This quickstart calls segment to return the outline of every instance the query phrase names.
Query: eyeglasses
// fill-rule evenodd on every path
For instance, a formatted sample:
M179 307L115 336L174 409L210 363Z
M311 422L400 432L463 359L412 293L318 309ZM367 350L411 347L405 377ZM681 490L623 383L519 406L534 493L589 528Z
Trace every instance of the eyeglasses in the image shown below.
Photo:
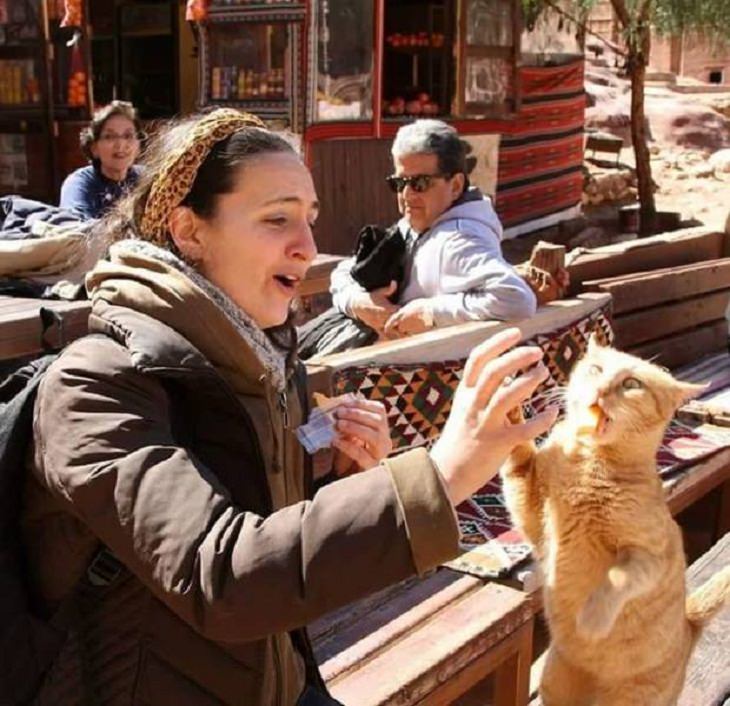
M121 134L111 133L102 133L99 138L100 141L108 142L111 143L119 141L130 143L138 140L138 135L132 131L128 133Z
M422 193L431 188L433 180L439 178L448 179L454 175L442 174L420 174L409 176L400 176L392 175L387 177L386 181L393 192L401 193L409 185L415 192Z

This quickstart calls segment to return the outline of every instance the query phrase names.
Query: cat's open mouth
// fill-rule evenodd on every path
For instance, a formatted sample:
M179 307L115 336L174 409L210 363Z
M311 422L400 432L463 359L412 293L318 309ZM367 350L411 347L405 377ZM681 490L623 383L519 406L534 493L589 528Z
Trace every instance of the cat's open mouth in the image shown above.
M606 431L611 420L611 418L599 404L594 404L584 409L579 426L579 431L590 434L594 434L601 437Z
M594 421L594 430L597 436L602 436L605 432L611 420L610 417L601 406L597 404L593 404L589 409L591 416Z

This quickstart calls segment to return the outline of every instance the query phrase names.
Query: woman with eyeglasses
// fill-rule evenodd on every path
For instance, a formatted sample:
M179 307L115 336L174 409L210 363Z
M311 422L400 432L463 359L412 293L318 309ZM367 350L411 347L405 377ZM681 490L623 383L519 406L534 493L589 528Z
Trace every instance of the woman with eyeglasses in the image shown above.
M141 126L136 110L130 102L114 101L95 112L90 124L80 133L80 144L82 152L92 164L74 171L65 179L61 188L60 207L74 212L84 219L99 219L122 195L137 183L141 169L133 164L140 153Z
M376 291L366 291L351 275L352 259L345 260L333 271L331 290L335 307L345 314L364 323L386 338L394 338L423 332L435 326L442 327L473 320L517 320L532 316L536 309L536 299L529 285L503 257L501 250L502 227L489 197L468 183L465 145L454 128L440 120L421 119L399 129L391 150L396 172L386 180L396 195L401 218L397 225L406 240L405 275L400 285L397 304L389 300L397 283Z

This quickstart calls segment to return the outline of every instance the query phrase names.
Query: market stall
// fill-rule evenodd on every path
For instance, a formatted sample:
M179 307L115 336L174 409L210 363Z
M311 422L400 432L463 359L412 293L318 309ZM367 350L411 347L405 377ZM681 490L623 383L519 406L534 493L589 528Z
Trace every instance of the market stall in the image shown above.
M571 29L556 16L543 16L536 22L522 16L520 0L309 0L305 2L218 1L200 4L201 53L200 71L201 105L233 105L256 112L299 135L323 205L316 234L322 252L348 253L358 229L366 223L392 221L396 215L395 203L383 180L392 170L388 149L399 125L419 117L439 117L453 124L471 145L471 180L496 199L496 208L510 236L574 214L581 199L584 107L583 60Z

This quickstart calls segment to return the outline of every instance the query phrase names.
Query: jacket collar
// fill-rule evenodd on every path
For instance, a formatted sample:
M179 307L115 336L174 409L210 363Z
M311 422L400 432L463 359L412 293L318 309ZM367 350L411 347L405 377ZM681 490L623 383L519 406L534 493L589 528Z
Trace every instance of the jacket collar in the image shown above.
M168 252L147 244L136 244L125 241L112 247L109 261L100 261L87 278L87 284L92 300L92 313L105 321L110 315L107 305L134 311L147 317L171 330L210 363L239 394L262 394L267 387L283 392L287 383L283 352L277 348L263 331L222 292L187 265ZM169 367L177 367L166 345L155 346L146 333L137 340L136 349L147 351L152 360L163 353ZM130 341L137 319L126 317L124 339ZM119 315L115 315L111 327L119 327ZM173 337L165 336L164 341L171 341Z

